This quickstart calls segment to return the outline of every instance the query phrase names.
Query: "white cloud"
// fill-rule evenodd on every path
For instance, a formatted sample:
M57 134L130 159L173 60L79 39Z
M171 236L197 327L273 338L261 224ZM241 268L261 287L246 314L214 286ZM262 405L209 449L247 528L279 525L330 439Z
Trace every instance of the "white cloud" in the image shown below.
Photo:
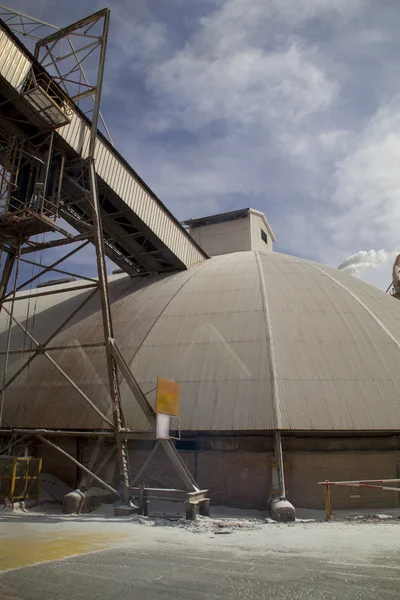
M315 50L302 50L300 46L293 44L288 48L270 52L244 44L234 52L215 57L213 48L202 54L197 53L194 48L186 48L168 60L154 67L148 79L151 88L165 95L172 106L170 127L175 127L179 124L190 130L196 130L221 119L232 126L257 122L260 126L275 125L291 124L329 106L335 96L336 86L319 67Z
M231 208L236 201L268 211L267 203L274 193L292 193L299 184L296 169L305 167L315 169L322 158L320 147L336 157L336 148L342 146L347 132L320 123L319 119L335 103L339 90L338 84L330 75L316 46L289 29L319 15L335 19L352 13L358 2L308 0L300 6L298 2L228 0L219 3L209 15L202 18L184 43L168 46L168 34L163 27L155 25L158 41L149 51L133 36L120 35L119 60L146 66L143 79L147 94L157 108L149 111L138 126L134 114L131 127L134 134L125 144L127 155L169 206L181 216L191 216L192 206L197 213L205 201L211 210L223 210L224 203ZM185 133L193 138L191 144L182 148L177 143L172 154L160 144L144 149L141 131L154 136ZM277 161L295 160L294 170L288 166L283 178L274 167ZM308 182L302 180L301 186L307 190Z
M163 97L164 110L159 128L182 126L190 130L198 130L219 120L223 120L232 127L243 126L256 122L260 126L282 129L328 107L337 95L337 85L326 73L316 47L304 44L297 35L284 37L282 33L288 26L305 21L314 16L324 14L349 13L359 2L310 0L300 3L291 1L230 0L219 4L218 8L209 15L201 19L201 25L193 36L180 48L166 59L152 64L148 72L147 83L152 93ZM166 123L165 114L171 118Z
M332 242L336 245L351 243L359 247L368 244L394 246L399 242L398 225L400 218L400 97L381 107L367 124L354 150L345 159L338 163L335 176L337 186L332 199L340 212L332 222Z
M118 149L180 219L251 204L268 214L283 250L335 265L361 248L397 248L398 242L400 168L400 100L387 100L400 91L394 59L398 54L397 34L390 11L378 11L369 0L218 0L204 3L171 0L167 11L159 3L119 1L113 6L105 80L106 117ZM377 277L391 268L387 260L373 269L358 268L359 277Z

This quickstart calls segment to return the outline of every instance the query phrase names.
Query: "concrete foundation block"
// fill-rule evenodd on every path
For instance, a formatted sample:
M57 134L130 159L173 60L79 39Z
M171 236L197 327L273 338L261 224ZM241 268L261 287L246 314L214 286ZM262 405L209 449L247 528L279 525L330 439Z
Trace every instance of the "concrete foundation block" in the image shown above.
M186 503L186 520L192 521L196 521L198 510L198 505L193 503Z
M283 498L274 498L270 500L269 510L269 514L272 519L278 522L291 522L295 521L295 509L293 505L287 500Z
M203 516L209 516L209 499L205 499L199 503L199 514Z
M133 506L121 505L119 506L114 506L114 516L127 517L136 514L138 514L138 508Z
M85 499L85 495L79 490L73 490L73 491L65 495L63 499L63 514L69 514L80 513Z

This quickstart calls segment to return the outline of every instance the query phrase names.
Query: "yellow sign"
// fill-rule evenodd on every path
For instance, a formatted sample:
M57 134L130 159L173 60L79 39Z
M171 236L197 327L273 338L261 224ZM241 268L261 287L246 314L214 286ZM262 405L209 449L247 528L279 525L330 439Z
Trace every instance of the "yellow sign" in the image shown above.
M180 413L180 384L174 381L159 377L157 382L156 412L178 417Z

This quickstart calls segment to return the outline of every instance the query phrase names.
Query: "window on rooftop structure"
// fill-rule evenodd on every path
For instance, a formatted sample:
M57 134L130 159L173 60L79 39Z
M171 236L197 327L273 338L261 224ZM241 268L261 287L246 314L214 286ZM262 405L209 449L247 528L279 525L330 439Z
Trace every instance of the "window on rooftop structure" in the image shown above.
M268 239L267 235L265 231L261 229L261 237L264 242L268 245Z

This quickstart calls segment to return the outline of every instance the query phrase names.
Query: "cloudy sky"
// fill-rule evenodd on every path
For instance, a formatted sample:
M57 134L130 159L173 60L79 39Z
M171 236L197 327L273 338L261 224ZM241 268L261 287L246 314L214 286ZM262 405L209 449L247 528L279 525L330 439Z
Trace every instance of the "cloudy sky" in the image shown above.
M390 284L393 253L400 249L400 36L400 5L396 0L270 0L109 0L111 23L102 110L118 149L180 220L247 206L265 211L277 238L276 250L315 260L335 266L357 251L383 250L375 268L363 266L355 274L383 289ZM11 6L58 25L65 25L105 6L97 0L14 0Z

